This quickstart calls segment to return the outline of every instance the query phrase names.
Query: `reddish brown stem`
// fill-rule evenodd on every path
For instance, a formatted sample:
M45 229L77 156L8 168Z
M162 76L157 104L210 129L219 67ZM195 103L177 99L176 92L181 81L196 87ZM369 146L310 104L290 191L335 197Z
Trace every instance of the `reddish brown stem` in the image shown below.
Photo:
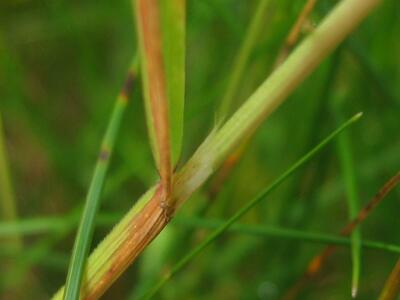
M317 0L307 0L301 12L298 16L296 21L292 27L286 39L284 44L279 53L276 60L275 66L276 66L282 63L296 44L299 38L301 31L305 24L316 3Z
M164 194L161 198L161 202L164 203L171 193L171 182L172 174L171 155L168 110L168 103L166 95L165 75L162 54L160 23L159 9L157 0L137 0L138 18L139 27L142 32L141 36L143 44L143 48L146 64L146 68L150 105L156 140L156 145L158 157L158 165Z
M116 251L115 250L114 257L116 258L108 269L108 270L99 281L97 285L92 288L87 290L88 294L82 293L85 295L84 300L90 300L99 299L103 294L112 284L116 280L147 246L161 231L168 223L169 219L165 217L165 213L163 209L159 204L163 193L161 184L159 186L151 199L137 216L130 221L129 225L129 231L128 236ZM83 286L83 291L86 289Z
M379 300L396 300L400 292L400 259L399 259L396 264L388 278L383 289L381 294L379 298Z
M400 172L399 172L388 180L378 192L360 211L356 218L349 223L341 230L340 234L344 236L351 234L356 227L365 220L376 207L385 197L400 181ZM328 246L319 254L315 256L309 263L307 268L305 272L302 276L288 291L284 298L286 300L294 299L298 294L307 284L309 280L318 274L322 267L324 262L335 252L336 248L335 246Z

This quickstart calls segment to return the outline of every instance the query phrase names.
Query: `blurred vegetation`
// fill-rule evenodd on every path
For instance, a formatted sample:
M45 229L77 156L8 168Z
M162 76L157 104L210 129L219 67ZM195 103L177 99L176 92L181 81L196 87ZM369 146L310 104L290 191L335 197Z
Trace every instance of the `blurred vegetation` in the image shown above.
M0 6L0 109L10 172L15 193L18 220L39 218L31 233L23 236L22 250L9 238L1 236L0 261L5 271L0 275L0 299L47 299L64 283L77 223L105 128L115 99L136 50L136 40L130 1L58 1L2 0ZM337 108L344 117L363 110L365 117L348 131L360 206L366 203L400 167L400 1L386 0L362 25L260 128L220 192L203 215L211 218L226 219L337 125ZM158 296L163 299L279 299L303 272L309 259L321 249L322 245L299 240L228 233L193 261L191 265L168 283ZM187 17L187 68L183 162L189 157L213 126L217 109L224 94L234 58L258 1L230 0L188 0ZM337 234L349 219L343 170L340 165L338 147L331 145L241 221L247 224L271 225L313 232ZM118 138L104 190L94 245L100 241L118 219L157 178L148 141L140 84L136 84ZM192 248L205 233L195 230L186 222L176 222L168 227L145 253L107 292L103 299L129 299L151 287L152 282ZM255 48L252 52L234 101L236 108L272 70L279 50L305 1L271 1ZM340 249L329 261L316 281L298 299L349 299L351 286L351 256L349 247ZM399 188L390 194L362 226L362 238L400 245ZM364 248L362 252L359 299L375 299L398 258L397 254ZM182 208L177 217L193 217L207 199L210 186L206 185ZM311 16L311 23L316 25L337 1L320 0Z

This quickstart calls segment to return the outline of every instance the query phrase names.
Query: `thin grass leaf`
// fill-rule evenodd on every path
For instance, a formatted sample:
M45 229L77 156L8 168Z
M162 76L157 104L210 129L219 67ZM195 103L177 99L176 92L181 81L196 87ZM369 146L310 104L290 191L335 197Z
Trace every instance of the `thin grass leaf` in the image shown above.
M185 38L186 32L186 0L159 0L160 6L161 24L163 59L165 68L166 92L168 101L171 145L172 165L175 167L179 159L182 146L184 117L185 80L185 56L186 42Z
M325 244L334 244L346 246L351 246L351 239L340 236L281 227L264 225L252 225L236 224L231 226L227 231L237 234L251 235L263 237L273 237ZM41 234L60 234L71 225L71 220L64 218L42 216L37 218L19 220L18 222L4 222L0 223L0 239L17 234L27 236ZM187 227L201 229L215 229L223 224L224 220L210 219L205 219L193 217L177 217L171 223L176 227ZM392 253L400 254L400 245L371 240L361 240L361 246L368 249L372 249L384 251ZM96 226L108 228L121 218L121 214L103 214L96 216ZM17 255L13 246L2 249L1 255L8 255L13 256ZM74 226L78 225L78 219L74 218L72 222ZM28 252L32 251L29 248ZM34 263L39 263L39 260Z
M140 52L140 57L147 122L154 158L160 175L165 199L169 199L171 192L172 162L171 159L171 145L169 119L169 104L167 99L165 69L162 52L162 39L160 23L161 23L159 4L158 0L135 0L135 9Z
M261 17L265 14L268 2L266 1L260 1L254 16L246 34L245 40L237 56L234 67L228 82L228 87L221 104L219 118L217 115L217 121L227 115L233 103L234 97L246 63L248 59L250 52L256 41L257 34L262 27ZM277 56L275 66L276 67L286 59L290 52L297 42L302 27L308 16L311 12L315 4L316 0L308 0L299 15L295 23L291 29L285 42ZM219 192L224 182L232 171L234 167L240 159L245 151L247 146L247 140L239 148L226 159L210 186L209 197L210 199L214 199Z
M16 235L29 235L46 233L59 231L64 225L65 223L64 219L58 218L43 218L26 219L10 222L0 222L0 238L8 237Z
M128 97L131 90L137 67L136 58L130 67L125 84L117 98L102 142L98 159L90 185L86 199L85 204L73 249L65 287L64 299L69 300L75 300L80 298L80 290L87 254L90 248L94 227L94 220L100 204L100 198L109 164L110 159L119 130L122 118L128 102Z
M13 188L7 154L6 145L1 114L0 115L0 201L1 219L9 221L16 222L18 221L17 206L16 199ZM9 262L5 262L1 264L4 273L8 276L1 280L1 289L3 294L9 294L11 298L12 296L13 285L22 285L26 284L25 279L27 275L26 273L18 273L17 270L19 263L14 260ZM15 253L22 253L23 247L23 240L20 234L16 232L13 234L8 236L3 242L5 244L12 247Z
M256 236L261 237L276 237L282 239L296 240L306 242L325 244L332 244L350 247L351 245L351 239L345 237L334 235L312 232L307 231L281 227L264 225L256 225L234 224L226 230L231 233ZM224 224L225 220L209 219L205 219L193 217L188 218L184 217L177 217L173 222L173 224L199 229L216 229ZM400 245L383 243L383 242L367 240L362 240L361 244L364 248L386 251L392 253L400 253Z
M355 171L354 161L351 148L351 140L348 132L346 131L339 136L337 142L337 147L339 160L343 174L346 191L346 196L348 205L350 221L357 216L359 209L359 200L356 176ZM358 289L361 266L361 231L359 227L351 233L351 246L352 268L352 283L351 294L354 299L356 297ZM339 107L334 108L336 118L338 123L342 122L343 118ZM337 102L336 106L340 106L342 104Z
M243 76L244 71L249 59L251 53L258 40L259 35L263 27L263 23L270 0L259 0L258 4L256 7L253 15L247 29L244 40L235 58L232 69L229 76L226 90L221 102L217 116L217 122L220 122L228 116L232 109L236 94L240 86L240 82Z
M193 259L198 255L208 246L212 243L228 229L233 224L251 209L259 203L268 195L273 191L291 175L303 166L315 156L319 151L336 137L340 133L360 118L362 114L358 113L334 131L310 151L303 156L276 179L264 190L246 204L214 231L202 242L179 261L171 269L143 298L148 299L156 295L160 288L173 276L189 263Z
M400 259L396 262L395 266L392 271L388 278L382 291L379 297L379 300L394 300L399 299L400 289Z
M17 208L15 195L13 190L7 156L6 151L6 147L4 135L3 130L3 123L1 113L0 116L0 194L1 216L3 220L8 221L18 221L17 212ZM21 249L22 245L22 241L19 235L17 233L9 238L9 242L11 242L17 249Z
M344 237L335 235L305 231L282 227L263 225L256 225L234 224L227 231L231 233L264 237L275 237L283 239L296 240L307 242L325 244L332 244L351 247L351 239ZM60 234L71 222L63 218L51 217L44 217L28 219L23 219L16 222L6 222L0 223L0 237L2 238L17 234L27 236L34 234ZM222 225L225 221L216 219L205 219L193 217L178 217L173 220L172 224L176 227L187 227L199 229L215 229ZM361 240L362 247L368 249L384 251L390 253L400 254L400 245L387 243L373 240ZM96 226L108 228L121 218L121 214L99 214L96 222ZM14 257L18 255L14 246L5 246L0 253L1 256L10 256ZM31 248L24 248L28 252L37 252L33 248L36 244ZM35 265L42 262L39 260L35 260ZM74 225L78 225L78 219Z

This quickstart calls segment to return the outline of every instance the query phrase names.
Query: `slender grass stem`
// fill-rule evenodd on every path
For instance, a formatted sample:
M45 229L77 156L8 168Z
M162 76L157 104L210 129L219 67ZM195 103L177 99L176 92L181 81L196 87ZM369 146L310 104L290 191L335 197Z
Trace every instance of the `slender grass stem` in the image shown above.
M244 71L249 59L251 53L255 46L263 24L263 18L266 14L270 1L268 0L260 0L256 8L246 32L244 40L235 58L232 70L228 79L227 88L220 104L219 110L216 117L217 122L222 122L229 114L232 109L236 94L239 88L239 84L243 76ZM246 149L247 141L244 141L239 148L235 151L226 159L210 185L209 199L214 199L219 192L223 184L243 154Z
M174 265L168 273L151 289L149 293L144 296L145 299L149 299L154 296L163 285L173 276L188 264L193 259L198 255L208 246L212 243L232 225L251 209L259 203L268 195L272 192L291 175L306 164L312 158L325 146L337 136L341 132L356 121L361 117L361 113L358 113L347 121L328 136L310 151L307 153L296 162L287 170L275 180L264 190L251 200L226 221L210 234L207 238Z
M128 102L128 98L137 69L137 63L135 59L130 68L128 74L125 84L118 96L103 139L98 159L90 185L80 223L73 250L67 277L64 299L69 300L74 300L79 299L80 293L80 288L84 270L86 259L91 243L94 227L94 220L100 204L100 198L106 175L110 159L120 126L123 115Z
M246 32L244 40L235 58L232 70L229 76L226 90L220 105L217 117L217 121L221 121L228 116L232 109L233 102L240 85L239 83L243 76L244 71L252 51L257 42L263 23L270 0L259 0L259 1Z
M338 137L337 144L337 149L340 163L343 174L346 190L346 195L349 212L349 219L351 220L357 216L359 209L359 201L356 175L353 156L351 146L351 140L348 132L344 132ZM352 269L352 285L351 294L354 299L356 297L358 289L361 266L361 231L359 227L351 233L351 247ZM338 123L343 121L341 110L342 103L337 103L335 108L333 109Z
M0 113L0 202L2 215L2 219L8 221L17 221L17 209L16 200L12 185L9 167L6 151L6 147L4 135L3 130L2 118ZM15 245L17 249L21 249L22 245L22 241L20 236L16 233L15 235L11 236L9 242L11 242Z
M307 231L268 225L256 225L234 224L227 231L234 234L238 234L262 237L275 237L277 238L322 244L331 244L349 247L351 246L351 239L341 236ZM67 222L62 218L50 218L42 217L38 218L21 220L16 223L14 222L0 223L0 237L8 236L10 234L18 234L23 235L51 233L58 234L71 222ZM177 217L172 221L172 225L179 227L202 229L215 229L223 225L224 221L216 219L207 219L192 217ZM367 249L384 251L390 253L400 254L400 245L372 240L361 240L361 246ZM120 214L112 215L98 214L96 225L100 227L108 227L113 225L121 216ZM0 254L0 255L15 256L15 247L5 247ZM30 248L26 250L30 253ZM75 221L77 226L78 220Z
M275 226L261 225L255 225L233 224L227 231L231 233L256 236L261 237L274 237L305 242L309 242L323 244L332 244L349 247L351 246L351 239L342 236L325 234ZM223 220L206 219L190 217L192 218L185 218L179 217L174 220L173 224L181 225L191 227L198 229L216 229L224 224ZM390 252L393 253L400 253L400 245L384 243L379 241L362 240L361 245L366 248Z

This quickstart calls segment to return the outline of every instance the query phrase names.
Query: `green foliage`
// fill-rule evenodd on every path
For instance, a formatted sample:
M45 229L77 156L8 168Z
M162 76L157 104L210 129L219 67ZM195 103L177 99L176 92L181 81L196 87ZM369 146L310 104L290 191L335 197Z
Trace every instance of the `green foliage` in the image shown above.
M179 160L182 147L184 120L185 84L186 72L185 68L186 52L186 0L160 0L161 25L163 53L166 81L167 96L169 103L169 116L171 136L172 160L174 167Z

